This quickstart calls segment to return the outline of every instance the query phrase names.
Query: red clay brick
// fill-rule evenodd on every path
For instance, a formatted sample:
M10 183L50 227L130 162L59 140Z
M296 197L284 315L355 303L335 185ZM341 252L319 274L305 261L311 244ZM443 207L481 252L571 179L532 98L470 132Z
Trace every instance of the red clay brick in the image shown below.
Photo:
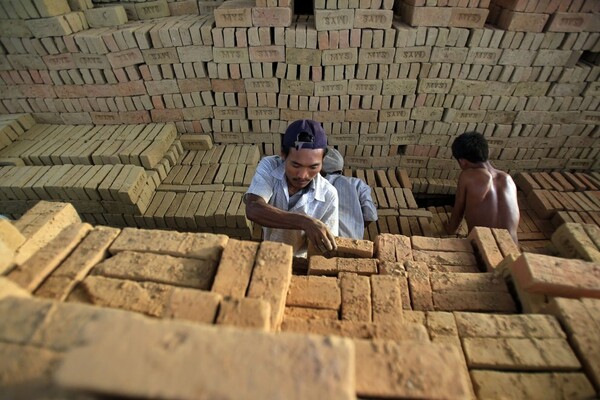
M463 252L439 252L419 250L412 250L414 261L419 261L431 265L436 264L447 265L476 266L477 262L473 253Z
M416 250L449 251L450 252L473 252L473 248L471 244L467 239L457 238L435 238L420 236L411 236L412 248Z
M596 263L587 262L579 260L566 259L538 254L524 253L509 267L513 278L520 286L524 290L531 293L565 297L587 297L600 298L600 266Z
M450 292L433 292L433 301L435 306L435 310L440 311L473 311L486 312L509 313L514 313L517 311L514 301L509 293L495 292L465 292L454 291Z
M470 385L460 350L456 346L428 343L397 343L389 341L377 341L355 340L357 365L356 384L356 391L359 396L373 398L427 398L450 399L469 399Z
M293 275L291 279L285 305L290 306L329 309L338 310L341 304L341 291L336 278L319 276L297 276Z
M539 339L554 338L567 338L555 317L548 315L534 314L503 315L475 313L455 312L455 317L459 333L462 338L535 338Z
M475 226L470 232L467 238L474 245L483 261L487 271L489 272L494 270L497 265L502 261L503 257L498 247L494 236L490 228Z
M371 278L371 285L373 316L373 322L396 321L402 321L402 296L400 283L397 277L387 275L373 275Z
M430 311L434 310L432 291L429 276L429 272L426 264L421 262L405 262L405 266L408 274L408 282L410 290L410 295L412 307L413 310L426 311Z
M372 322L371 289L371 283L368 277L350 273L340 273L339 279L341 291L341 297L342 301L341 308L341 320Z
M493 273L439 273L431 272L429 276L431 287L434 292L460 291L471 292L498 292L505 293L509 291L503 278Z
M494 237L497 245L502 255L502 257L506 257L510 255L519 255L520 251L518 245L514 241L512 237L508 231L504 229L492 228L491 230Z

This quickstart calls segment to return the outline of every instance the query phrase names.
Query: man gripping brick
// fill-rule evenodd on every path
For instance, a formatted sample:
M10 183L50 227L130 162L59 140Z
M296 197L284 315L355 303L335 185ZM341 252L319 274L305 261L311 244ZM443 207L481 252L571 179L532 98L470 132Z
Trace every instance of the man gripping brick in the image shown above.
M337 191L320 173L327 150L327 139L325 131L319 123L312 120L304 119L292 122L288 127L282 139L281 155L264 157L259 163L249 188L244 197L247 218L263 226L263 239L292 245L296 257L306 257L308 239L322 252L336 249L335 235L338 236L339 224L338 213L339 207Z

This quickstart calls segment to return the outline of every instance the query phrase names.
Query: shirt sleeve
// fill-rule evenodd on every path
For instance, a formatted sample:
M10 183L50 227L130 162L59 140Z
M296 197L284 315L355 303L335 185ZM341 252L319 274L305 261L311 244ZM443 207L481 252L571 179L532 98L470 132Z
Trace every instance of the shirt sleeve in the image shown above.
M378 221L377 211L376 207L372 199L371 189L368 185L361 181L359 185L359 199L363 215L364 221Z
M273 170L273 166L269 159L263 158L259 163L246 194L253 194L261 197L268 203L274 192L274 179L271 173Z

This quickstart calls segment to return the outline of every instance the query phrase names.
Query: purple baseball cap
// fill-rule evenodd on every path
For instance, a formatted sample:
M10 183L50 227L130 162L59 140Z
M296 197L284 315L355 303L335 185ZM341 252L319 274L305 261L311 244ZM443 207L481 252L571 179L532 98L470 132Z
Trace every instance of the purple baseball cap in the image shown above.
M282 140L282 146L283 148L310 149L327 149L327 139L326 134L322 126L316 121L308 119L303 119L292 122L287 128Z

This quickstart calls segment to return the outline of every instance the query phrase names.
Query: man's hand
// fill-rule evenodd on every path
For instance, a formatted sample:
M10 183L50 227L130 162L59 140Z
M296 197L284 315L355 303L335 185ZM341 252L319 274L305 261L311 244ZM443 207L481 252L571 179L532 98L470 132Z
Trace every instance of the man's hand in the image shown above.
M337 249L337 245L335 240L335 236L331 233L326 224L318 220L313 218L309 218L303 228L308 238L321 253L325 253Z

